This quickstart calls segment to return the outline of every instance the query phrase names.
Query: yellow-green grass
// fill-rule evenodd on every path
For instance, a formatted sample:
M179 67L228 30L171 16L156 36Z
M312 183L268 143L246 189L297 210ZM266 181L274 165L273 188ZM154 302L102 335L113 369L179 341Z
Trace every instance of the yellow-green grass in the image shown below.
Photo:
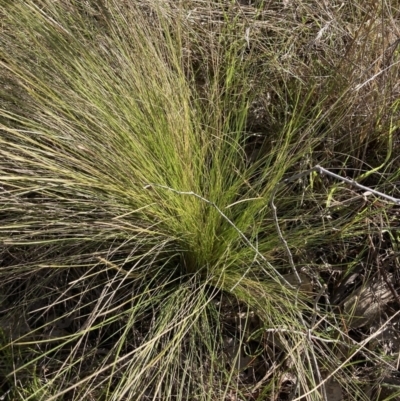
M281 8L286 24L263 3L243 10L232 2L186 2L74 1L20 1L0 3L2 21L0 47L0 238L3 246L0 279L4 339L1 350L8 362L1 368L13 398L28 400L148 400L274 399L279 393L280 378L288 371L296 375L303 399L320 401L327 391L323 378L332 372L347 393L367 400L366 389L354 379L360 350L381 364L380 354L349 340L346 319L325 300L323 271L329 263L320 254L334 261L336 270L356 265L366 251L365 234L378 235L383 229L373 225L391 205L384 203L378 207L371 200L357 208L338 205L333 219L327 203L353 197L349 187L314 174L274 190L283 179L318 164L396 196L397 162L394 153L398 108L388 82L379 84L348 68L366 56L371 64L381 43L366 44L376 32L364 23L371 11L362 12L360 3L354 1L352 11L332 7L332 20L347 17L347 27L354 27L351 45L338 49L340 29L329 31L324 58L310 51L304 60L299 47L317 35L325 25L302 2L299 21L290 20L290 6ZM276 345L271 375L244 382L223 348L227 333L223 310L231 299L259 319L256 331L235 328L238 343L258 342L263 354L273 339ZM286 239L297 270L307 273L315 281L314 297L284 280L293 268L281 240ZM256 102L264 103L264 120L256 127ZM249 155L253 135L258 134L257 155L253 160ZM369 100L372 110L367 117L357 110ZM271 196L276 194L277 220L271 210ZM386 213L385 228L389 233L394 220ZM316 8L322 20L330 13ZM375 143L374 157L365 156ZM377 21L387 18L383 10ZM277 222L284 235L280 239Z

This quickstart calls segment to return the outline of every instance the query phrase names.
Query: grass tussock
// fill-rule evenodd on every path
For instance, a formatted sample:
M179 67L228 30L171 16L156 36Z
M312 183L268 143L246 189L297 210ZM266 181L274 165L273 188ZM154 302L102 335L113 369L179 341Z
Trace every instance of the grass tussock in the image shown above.
M398 397L399 307L398 206L331 177L314 173L283 181L318 164L334 173L399 199L399 55L397 33L398 3L354 1L325 5L312 1L142 1L0 0L0 395L13 400L340 400L383 400Z

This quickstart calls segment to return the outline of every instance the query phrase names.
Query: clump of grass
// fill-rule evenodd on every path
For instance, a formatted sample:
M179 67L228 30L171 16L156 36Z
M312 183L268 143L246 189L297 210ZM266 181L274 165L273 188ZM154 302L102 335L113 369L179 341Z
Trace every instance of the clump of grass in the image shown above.
M351 382L352 358L358 353L322 286L316 290L294 285L289 275L293 270L275 226L278 218L297 268L318 281L326 279L314 258L318 247L326 255L337 255L366 232L365 218L380 214L368 203L358 215L344 206L337 209L334 220L323 214L329 200L341 200L348 195L341 185L313 175L303 181L277 187L282 179L315 163L327 162L331 153L335 155L333 166L343 167L347 158L360 159L360 146L349 147L346 156L341 154L354 139L344 140L333 129L351 119L341 101L354 102L345 78L335 93L336 74L329 77L326 90L316 77L305 84L300 72L306 64L294 63L300 70L287 71L272 54L281 45L289 50L289 27L278 41L272 33L250 41L249 35L265 18L262 5L237 18L235 7L209 2L206 9L153 2L92 2L29 0L0 5L3 22L0 52L0 186L0 236L3 246L0 272L5 343L1 349L9 355L16 348L19 356L4 370L15 398L25 385L23 399L184 400L264 399L278 397L283 376L291 371L297 378L297 394L311 401L326 397L324 378L331 373L354 393L364 389ZM261 134L251 122L255 104L269 97L274 101L264 109L269 120ZM380 126L375 141L388 134L393 145L394 119L379 108ZM398 179L390 150L377 163L387 170L386 184ZM277 218L270 211L271 196L278 208ZM227 338L238 345L227 352ZM339 65L322 67L339 72ZM308 67L315 76L317 62ZM321 148L321 140L335 144ZM253 158L249 153L252 147L258 152ZM200 9L203 20L195 19ZM247 356L254 362L241 363Z

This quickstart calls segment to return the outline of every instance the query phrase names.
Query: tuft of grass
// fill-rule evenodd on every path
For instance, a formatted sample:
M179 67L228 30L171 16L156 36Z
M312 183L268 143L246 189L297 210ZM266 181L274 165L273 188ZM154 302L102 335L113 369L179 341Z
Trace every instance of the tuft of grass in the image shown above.
M274 400L284 397L283 382L293 382L293 399L328 400L327 381L332 375L351 399L368 399L365 372L369 363L389 367L392 358L366 346L377 336L373 333L358 343L352 336L351 317L330 302L339 283L332 279L338 271L350 272L366 260L370 263L374 242L386 232L391 246L395 247L396 209L387 202L343 202L360 194L342 184L314 173L282 186L283 180L318 164L397 198L398 103L395 99L395 69L384 66L372 80L363 63L388 62L395 67L395 52L389 57L379 53L388 43L381 25L393 12L374 3L365 11L358 1L328 9L300 2L295 14L293 4L268 2L242 7L234 2L80 1L18 0L0 3L0 222L1 258L0 269L2 353L8 357L0 372L6 394L20 400ZM303 282L295 282L290 256ZM271 209L272 197L277 208L276 216ZM282 243L287 241L290 257Z

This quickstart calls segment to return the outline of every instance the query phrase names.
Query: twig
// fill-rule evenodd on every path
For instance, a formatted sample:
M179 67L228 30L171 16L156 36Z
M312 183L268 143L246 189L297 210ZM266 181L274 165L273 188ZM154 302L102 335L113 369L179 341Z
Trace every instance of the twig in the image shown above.
M400 206L400 199L390 196L370 188L360 184L355 181L351 179L346 178L336 174L318 165L301 173L295 175L289 178L284 180L277 185L279 186L287 183L292 182L302 177L315 171L321 174L325 174L355 187L371 193L381 197L390 201Z

